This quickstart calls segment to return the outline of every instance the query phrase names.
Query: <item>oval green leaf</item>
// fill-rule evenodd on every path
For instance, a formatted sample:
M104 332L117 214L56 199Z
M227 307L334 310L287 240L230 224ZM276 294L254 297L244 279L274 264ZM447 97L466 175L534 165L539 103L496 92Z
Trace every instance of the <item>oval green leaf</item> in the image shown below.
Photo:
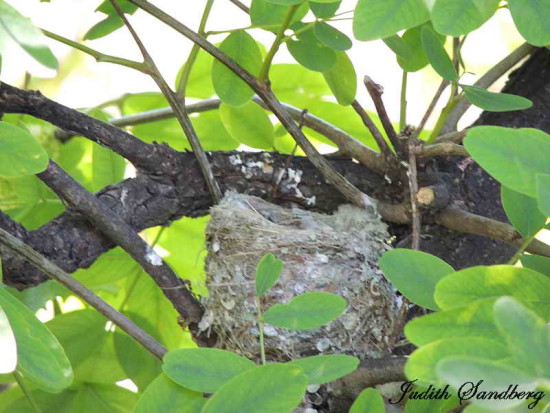
M344 311L347 305L346 301L342 298L334 294L323 292L309 292L296 297L286 304L276 304L267 310L264 315L264 321L274 326L294 330L306 330L319 327L332 321L341 315Z
M530 376L550 379L550 328L545 320L538 316L516 300L510 297L501 297L494 304L494 310L495 320L500 332L507 342L517 366L521 366L521 371Z
M254 148L270 150L274 147L274 128L266 112L253 102L249 102L241 106L236 107L226 104L221 104L219 113L224 126L228 133L236 140L241 143Z
M315 71L324 72L330 70L336 62L336 55L335 51L319 43L314 37L305 36L300 40L287 42L287 46L289 51L296 61L306 68Z
M442 383L438 379L437 366L440 361L449 357L456 356L467 356L496 361L504 359L511 356L506 346L497 341L484 338L472 337L466 338L456 338L439 340L423 346L412 353L405 366L405 374L411 380L419 379L420 384L438 384Z
M543 226L546 220L546 217L550 216L550 174L536 174L537 194L537 204L539 209L543 214L540 215L544 217ZM525 211L525 213L531 213L531 211Z
M405 335L412 343L419 347L437 340L458 337L475 337L494 338L499 336L499 332L494 321L493 309L494 299L476 301L466 306L451 310L437 312L413 319L405 327Z
M346 106L351 104L355 99L357 87L357 76L353 64L345 52L336 52L337 61L329 71L322 73L332 92L340 105Z
M234 377L243 372L251 369L257 366L253 362L232 352L213 348L195 348L191 349L179 349L168 352L163 360L163 371L168 377L180 385L192 390L200 392L211 393L216 392L223 385Z
M479 126L469 130L464 142L465 148L475 161L497 180L504 185L516 191L532 197L537 197L536 182L536 174L541 173L550 174L550 136L541 130L528 128L515 129L492 126Z
M530 43L536 46L546 46L550 45L550 2L543 0L509 0L508 4L512 17L517 28L521 35Z
M550 311L550 279L530 269L505 265L496 265L492 266L479 266L463 269L442 279L436 286L435 299L438 305L445 311L467 305L477 300L496 298L506 295L514 297L530 306L539 314L546 317Z
M534 105L529 99L516 95L504 93L495 93L476 86L461 86L463 89L469 101L476 106L488 111L495 112L503 112L528 109Z
M395 249L387 252L380 258L379 265L384 274L395 286L403 295L416 304L428 309L437 310L439 309L433 297L436 285L441 279L454 271L453 268L442 260L430 254L424 252L407 249Z
M278 280L283 268L283 262L275 257L273 254L265 254L258 264L256 270L256 293L258 297L266 293L273 284Z
M29 132L7 123L0 121L0 176L9 177L19 177L36 174L45 170L48 164L48 155L42 147Z
M13 372L17 365L17 347L15 337L7 317L0 304L0 349L3 349L0 353L0 374L5 374Z
M501 186L501 198L503 207L512 225L523 235L527 237L532 235L539 231L544 225L546 221L546 216L540 212L537 199L524 195L505 186Z
M239 106L244 104L250 100L254 93L252 89L241 79L222 63L214 59L212 70L212 81L215 92L223 102L235 106ZM219 48L241 66L255 76L259 73L262 63L262 59L261 52L255 40L245 30L240 30L230 34L221 44Z
M341 4L341 0L338 0L334 2L327 2L317 1L315 2L310 0L309 5L311 10L316 17L322 19L328 18L334 16Z
M356 370L359 364L359 359L351 356L338 354L333 354L331 355L321 355L293 360L287 364L295 365L301 368L307 376L309 385L329 383L350 373Z
M449 81L458 81L458 74L454 65L442 44L439 37L429 25L424 25L421 30L421 37L423 48L431 65L438 74L443 78Z
M258 411L261 405L261 411L268 412L291 412L301 402L307 386L307 377L300 368L287 364L268 364L242 373L235 377L218 390L209 400L204 407L201 413L229 413Z
M457 36L464 35L478 28L492 16L497 11L500 0L437 0L434 5L431 11L432 20L435 30L442 34L452 36Z
M359 0L355 9L353 21L353 31L356 38L362 41L381 39L392 36L401 30L411 28L419 25L429 20L430 16L426 4L424 0Z
M295 5L303 2L305 0L264 0L270 3L281 5L287 5L285 6L291 5Z
M524 267L531 269L550 278L550 258L542 256L534 255L521 255L521 262Z
M469 395L474 395L473 386L483 380L475 394L495 392L499 394L509 391L512 382L515 386L514 391L518 394L535 390L537 386L534 380L515 368L493 361L483 360L467 357L450 357L441 361L437 366L437 375L445 382L458 389L466 383L473 383L468 387L462 387L464 397L468 389L472 390ZM526 401L521 397L472 397L472 405L489 408L481 411L509 411L508 408L522 404ZM526 410L521 409L517 412Z
M63 349L57 340L44 324L37 319L34 314L15 298L4 288L0 287L0 305L7 316L15 337L17 345L17 370L24 378L43 390L50 392L58 392L70 385L73 380L73 372L69 361Z
M160 374L145 390L139 399L134 411L136 413L148 413L152 412L175 413L185 412L186 413L199 413L206 400L200 392L196 392L180 386L170 379L164 374Z
M383 399L380 393L377 389L371 388L367 388L362 391L354 402L350 409L349 413L384 413L386 412Z
M9 48L10 41L14 41L31 56L37 61L46 67L53 69L58 69L58 63L56 58L45 43L45 37L39 29L35 27L29 19L21 15L19 12L4 1L0 1L0 37L2 40L0 43L0 55L3 55ZM3 46L7 46L5 51Z
M262 26L267 30L274 32L277 32L279 27L283 22L288 12L288 6L282 5L274 4L266 0L252 0L250 8L250 17L252 25L257 26ZM300 21L308 12L308 3L301 4L294 14L292 22Z
M343 33L337 29L324 22L316 22L313 29L315 35L320 42L329 47L335 50L342 51L349 50L352 46L352 41Z

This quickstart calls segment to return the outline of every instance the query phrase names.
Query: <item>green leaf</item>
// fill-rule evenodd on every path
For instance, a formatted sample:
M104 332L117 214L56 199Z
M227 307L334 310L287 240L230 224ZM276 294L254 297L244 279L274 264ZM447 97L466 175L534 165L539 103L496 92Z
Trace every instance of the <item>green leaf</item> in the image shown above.
M9 177L19 177L36 174L45 170L48 164L48 156L40 144L36 142L33 136L25 130L4 122L0 122L0 176Z
M412 353L405 366L405 374L411 380L419 379L420 384L439 384L437 372L437 366L440 361L453 356L466 356L495 361L506 359L510 355L506 346L497 341L484 338L472 337L465 338L455 338L439 340L423 346Z
M264 321L274 326L294 330L306 330L316 328L328 323L339 317L344 311L347 305L346 301L342 298L334 294L322 292L309 292L296 297L286 304L275 304L266 311L264 315Z
M7 316L16 340L17 350L17 370L24 378L40 388L49 392L57 392L69 386L73 380L73 371L65 353L59 342L43 323L38 320L29 310L2 287L0 287L0 306Z
M477 300L489 298L497 298L504 295L508 295L516 298L530 306L539 314L546 317L550 311L550 279L536 272L529 269L504 265L496 265L492 266L479 266L463 269L444 278L436 285L435 298L438 305L445 311L467 305Z
M274 130L270 120L266 112L253 102L249 102L241 106L236 107L223 103L220 107L220 112L221 119L228 133L237 141L251 147L261 149L272 150L274 143Z
M132 380L141 392L148 387L151 383L162 371L162 363L140 344L124 332L116 331L114 334L114 343L115 353L122 368L127 377Z
M289 51L296 61L308 69L315 71L324 72L329 70L336 64L336 55L335 51L321 43L317 38L313 32L313 28L299 34L299 40L296 41L292 40L286 43Z
M476 106L488 111L495 112L502 112L528 109L534 105L529 99L516 95L504 93L495 93L476 86L467 86L461 85L469 101Z
M324 96L330 94L331 91L321 73L309 70L298 64L274 64L270 70L270 79L273 91L280 100L286 103L299 107L306 107L311 100L319 100Z
M192 68L185 91L186 96L204 99L212 97L214 94L214 89L212 83L212 67L214 59L212 56L201 49L198 53ZM181 79L185 65L184 62L178 73L176 83L176 90L179 90Z
M285 5L286 6L291 5L295 5L303 2L305 0L264 0L270 3L281 5Z
M324 22L315 22L313 29L314 33L317 39L326 46L327 46L335 50L342 51L349 50L352 46L352 41L343 33L337 29Z
M114 347L113 334L106 329L107 319L96 311L90 309L74 311L59 315L47 323L47 326L61 343L74 369L75 380L101 384L113 384L127 377L120 365Z
M103 1L96 10L107 15L107 18L101 21L95 25L85 34L84 39L87 40L94 40L105 36L124 26L122 19L118 15L116 10L112 5L109 0ZM137 6L127 0L118 0L117 2L122 11L127 14L132 14L137 10Z
M288 364L294 365L300 367L308 377L308 385L329 383L356 370L359 364L359 359L351 356L338 354L333 354L331 355L319 355L290 361Z
M546 217L550 216L550 174L537 174L536 177L537 193L537 197L539 210L543 212L544 216L544 220L542 226L546 221ZM530 211L525 211L525 213L530 213Z
M449 81L458 81L458 74L449 56L440 41L440 39L433 29L428 25L424 25L421 30L421 37L423 48L431 65L438 74L443 78Z
M544 225L547 217L540 212L536 199L512 190L505 186L501 186L501 198L503 207L511 223L522 235L527 237L539 231Z
M17 346L15 337L7 317L0 304L0 347L3 351L0 354L0 374L5 374L10 373L16 369L17 363Z
M525 128L515 129L492 126L479 126L469 130L464 142L465 148L473 159L478 163L491 175L502 184L516 191L532 197L537 197L536 184L536 174L541 173L550 174L550 135L538 129Z
M0 1L0 40L0 55L7 57L5 54L9 49L9 43L15 42L37 61L46 67L53 69L58 69L58 64L57 60L49 48L45 45L45 38L41 31L35 27L29 19L21 15L19 12L4 1Z
M260 50L255 40L245 30L240 30L230 34L221 44L219 48L226 54L245 69L254 75L258 75L262 64L262 58ZM252 89L241 79L228 68L216 59L212 68L212 81L215 92L223 102L235 106L239 106L244 104L250 100L254 93Z
M283 262L275 257L273 254L265 254L259 262L256 269L256 295L259 297L266 293L269 289L279 278L283 268Z
M529 268L542 274L550 278L550 258L536 255L521 255L521 262L524 267Z
M384 41L389 48L396 54L397 61L401 68L409 72L414 72L420 70L430 63L422 45L421 35L422 27L424 26L418 26L408 30L400 37L396 35L384 39ZM445 37L436 33L436 35L442 46L445 42Z
M84 383L80 383L58 394L52 394L37 390L32 391L31 395L38 405L42 412L48 412L70 413L74 412L85 413L131 413L137 400L136 394L117 385L113 384L108 385ZM25 396L22 396L8 405L5 411L12 413L26 413L34 411Z
M288 11L288 7L283 5L273 4L266 0L252 0L250 8L250 16L252 25L257 26L269 26L264 29L277 32L279 27L284 21ZM293 17L292 22L300 21L307 13L309 4L305 3L299 7Z
M432 21L435 29L440 33L451 36L458 36L465 35L481 26L485 22L498 10L499 0L436 0L431 11Z
M502 335L508 344L512 356L516 361L516 365L521 367L523 373L532 377L537 377L550 379L550 329L547 322L528 309L517 301L510 297L502 297L497 300L494 305L494 311L496 323Z
M383 399L380 393L377 389L371 388L365 388L359 395L355 400L349 412L350 413L385 413L385 408Z
M147 388L140 397L134 412L139 413L161 412L166 413L199 413L206 400L201 393L187 389L178 385L171 380L164 374L160 374Z
M443 339L470 337L475 337L494 338L499 336L499 332L494 321L493 309L494 299L476 301L466 306L446 311L442 311L426 315L412 320L405 327L405 335L412 343L419 347L438 340Z
M201 413L228 413L257 411L260 406L263 412L291 412L301 402L307 386L307 377L300 368L287 364L269 364L254 368L238 375L219 389L208 401L204 407Z
M434 256L424 252L407 249L395 249L387 252L380 258L379 265L384 274L396 287L403 295L416 304L429 309L438 310L439 308L435 302L433 297L436 285L442 278L454 271L452 267L440 259Z
M429 20L430 16L424 0L359 0L355 9L353 23L353 29L355 37L359 40L363 41L381 39L391 36L404 29L408 29L419 25Z
M441 361L437 367L438 376L447 383L456 388L461 388L464 398L471 395L494 392L501 394L509 390L512 382L515 387L517 394L521 392L533 391L537 388L534 381L516 369L487 360L482 360L470 357L450 357ZM518 405L524 402L524 399L520 397L489 397L485 398L481 397L472 397L471 401L477 406L486 407L496 411L503 411L504 408ZM476 392L473 387L479 382L479 386Z
M234 353L224 350L212 348L196 348L192 349L180 349L171 351L163 358L163 372L171 379L182 386L199 392L210 393L216 392L227 382L241 373L254 368L256 365L251 361Z
M548 46L550 43L550 3L545 0L508 0L508 6L515 24L521 35L530 43L536 46Z
M110 288L109 286L116 282L137 272L139 267L127 253L119 247L117 247L101 255L89 268L77 270L73 275L74 278L89 288L93 289Z
M110 149L99 145L93 145L92 163L93 167L92 171L93 175L92 182L93 190L97 191L109 185L122 181L126 167L126 162L124 158Z
M315 2L310 0L309 2L309 6L314 15L318 18L328 18L334 16L341 4L341 0L337 0L336 2L323 2L319 1Z
M337 60L333 67L329 71L322 73L325 79L337 100L339 104L346 106L351 104L355 99L357 86L357 76L353 64L345 52L337 52L336 55Z

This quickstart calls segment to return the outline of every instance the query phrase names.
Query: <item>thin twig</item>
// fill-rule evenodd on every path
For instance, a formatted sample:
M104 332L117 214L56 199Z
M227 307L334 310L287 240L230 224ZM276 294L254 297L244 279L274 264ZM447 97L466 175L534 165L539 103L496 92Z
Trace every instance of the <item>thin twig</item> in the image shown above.
M417 197L418 189L417 166L416 158L417 154L417 147L412 139L410 138L408 154L409 152L408 173L411 205L412 221L412 242L411 249L415 250L419 250L420 246L421 216L418 207Z
M465 129L460 131L451 132L447 134L443 135L441 135L437 138L436 143L452 142L453 143L458 144L462 144L463 140L466 136L468 132L468 128Z
M238 0L228 0L235 5L240 9L246 13L249 14L250 12L250 8Z
M354 100L351 106L359 116L373 137L379 149L384 156L388 159L395 158L394 154L387 143L382 134L378 128L374 123L368 114L360 104L357 100Z
M537 48L527 43L524 43L496 64L479 79L474 85L483 88L487 88L490 86L522 60L524 58L535 51ZM444 133L448 133L456 130L458 122L462 117L471 104L464 95L449 114L441 130Z
M165 80L136 32L119 6L116 0L109 0L124 23L134 40L151 72L151 76L158 86L172 108L198 160L200 167L213 199L214 204L218 204L222 197L221 191L214 177L210 163L198 138L190 119L185 110L185 106L171 89Z
M402 157L406 154L401 147L401 143L398 138L395 130L388 115L382 99L383 87L372 80L369 76L365 76L364 83L374 103L377 112L384 129L390 141L394 147L394 150Z
M193 44L191 51L183 69L182 74L179 80L179 84L177 90L177 94L183 98L185 104L186 89L189 78L193 67L198 55L200 48L197 44ZM201 19L198 30L198 34L205 37L205 31L207 22L211 11L213 6L214 0L207 0Z
M102 62L115 64L131 68L139 71L143 73L147 73L147 66L143 63L130 60L102 53L84 45L61 36L46 30L42 29L42 33L46 36L71 47L87 54L95 58L97 62Z
M182 34L189 39L198 44L206 51L217 59L250 86L266 104L289 133L295 140L310 160L321 172L328 181L347 199L352 203L363 208L373 208L373 202L368 196L359 190L333 168L329 161L322 156L306 137L266 84L258 80L254 76L216 47L183 24L145 0L128 0Z
M449 82L444 79L439 86L426 111L420 123L416 129L415 129L413 137L417 138L425 127L426 124L442 94L446 87L448 86Z
M425 159L430 158L436 156L461 156L468 157L469 155L464 146L454 143L450 141L443 141L445 142L436 143L431 145L427 145L421 148L418 154L419 157Z
M400 99L400 131L403 131L407 123L407 87L408 73L405 69L402 72L401 94Z
M0 244L7 248L16 254L24 258L50 277L60 283L107 318L133 338L160 360L163 358L167 351L164 347L132 321L117 311L111 306L60 268L48 260L42 255L0 227Z

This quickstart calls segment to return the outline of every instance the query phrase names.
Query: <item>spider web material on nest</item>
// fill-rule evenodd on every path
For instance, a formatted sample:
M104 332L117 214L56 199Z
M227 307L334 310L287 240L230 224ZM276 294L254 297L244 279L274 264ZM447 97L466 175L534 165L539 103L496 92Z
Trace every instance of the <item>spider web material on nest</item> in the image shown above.
M380 255L389 248L385 241L389 238L385 225L375 213L344 204L333 216L296 209L286 209L252 196L228 193L222 202L211 210L211 219L206 232L208 255L206 259L207 286L210 294L203 301L207 310L201 324L203 330L215 329L219 338L218 347L235 351L254 359L259 355L258 333L254 299L255 285L254 281L256 264L263 255L270 252L283 261L284 269L280 278L263 299L264 310L275 303L286 303L296 296L311 291L331 292L344 298L348 304L347 312L327 326L307 331L292 331L265 325L266 349L270 360L281 360L325 353L345 353L363 357L372 357L387 352L387 343L397 311L395 290L383 276L377 265Z

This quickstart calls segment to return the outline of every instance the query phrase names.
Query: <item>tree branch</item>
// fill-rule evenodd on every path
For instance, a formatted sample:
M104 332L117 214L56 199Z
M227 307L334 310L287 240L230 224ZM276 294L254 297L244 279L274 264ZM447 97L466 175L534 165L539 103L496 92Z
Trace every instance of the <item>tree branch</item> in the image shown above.
M150 275L186 322L190 324L199 322L203 313L203 308L192 293L188 290L183 282L171 269L137 233L109 208L83 187L51 160L47 169L36 175L61 198L71 205L95 226L105 235L121 247Z
M0 228L0 243L3 247L24 258L38 269L66 287L78 297L98 311L133 338L156 357L161 360L167 351L162 345L132 321L120 313L107 303L73 278L59 267L52 263L39 253L34 250L19 239L3 229Z

